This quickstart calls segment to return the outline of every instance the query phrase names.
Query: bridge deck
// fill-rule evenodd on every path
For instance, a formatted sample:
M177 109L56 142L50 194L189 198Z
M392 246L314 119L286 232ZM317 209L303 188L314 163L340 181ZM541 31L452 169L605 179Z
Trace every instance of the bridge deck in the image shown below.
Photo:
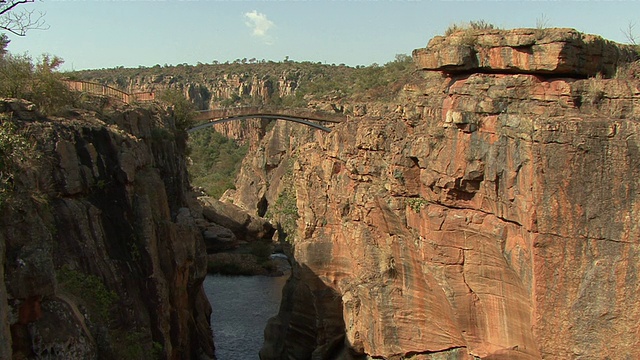
M307 109L287 108L289 109L266 107L239 107L235 108L225 108L201 111L198 114L195 118L196 122L220 120L231 118L262 117L269 117L276 118L279 116L290 118L294 118L324 122L339 123L347 120L347 116L343 114Z

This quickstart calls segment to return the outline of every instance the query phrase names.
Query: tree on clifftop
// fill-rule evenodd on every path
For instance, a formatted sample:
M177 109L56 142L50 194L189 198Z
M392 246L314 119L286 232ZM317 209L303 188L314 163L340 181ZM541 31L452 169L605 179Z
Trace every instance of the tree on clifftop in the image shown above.
M23 10L19 7L22 5L34 2L34 0L0 0L0 28L19 36L25 36L27 31L33 29L45 29L46 27L44 20L44 13L33 10Z

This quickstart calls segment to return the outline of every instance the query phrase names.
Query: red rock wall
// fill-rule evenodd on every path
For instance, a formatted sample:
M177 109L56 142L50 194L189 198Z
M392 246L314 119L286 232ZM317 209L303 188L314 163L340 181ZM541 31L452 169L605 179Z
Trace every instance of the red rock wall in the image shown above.
M262 359L308 358L463 359L501 359L640 358L638 268L639 153L639 82L633 79L581 80L518 74L484 74L448 75L436 71L420 74L397 101L395 110L380 118L353 118L299 151L294 169L299 217L295 251L294 277L287 286L282 310L268 328Z

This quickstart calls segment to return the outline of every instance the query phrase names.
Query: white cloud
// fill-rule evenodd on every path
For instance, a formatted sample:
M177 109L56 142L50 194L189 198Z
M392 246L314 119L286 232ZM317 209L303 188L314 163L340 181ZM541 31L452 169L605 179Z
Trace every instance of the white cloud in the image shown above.
M266 15L258 12L255 9L254 11L245 13L244 16L247 20L245 23L248 27L252 29L252 35L256 37L264 39L268 44L272 40L268 33L268 31L276 25L272 21L268 19Z

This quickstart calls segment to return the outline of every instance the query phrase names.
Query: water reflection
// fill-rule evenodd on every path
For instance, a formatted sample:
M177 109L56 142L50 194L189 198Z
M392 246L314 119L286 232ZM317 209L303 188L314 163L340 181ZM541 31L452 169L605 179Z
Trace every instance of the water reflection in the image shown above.
M218 360L259 359L258 354L263 342L263 332L268 319L276 315L280 304L282 288L289 276L272 277L262 276L232 276L208 275L204 282L204 288L211 304L213 311L211 320L216 348L216 356Z

